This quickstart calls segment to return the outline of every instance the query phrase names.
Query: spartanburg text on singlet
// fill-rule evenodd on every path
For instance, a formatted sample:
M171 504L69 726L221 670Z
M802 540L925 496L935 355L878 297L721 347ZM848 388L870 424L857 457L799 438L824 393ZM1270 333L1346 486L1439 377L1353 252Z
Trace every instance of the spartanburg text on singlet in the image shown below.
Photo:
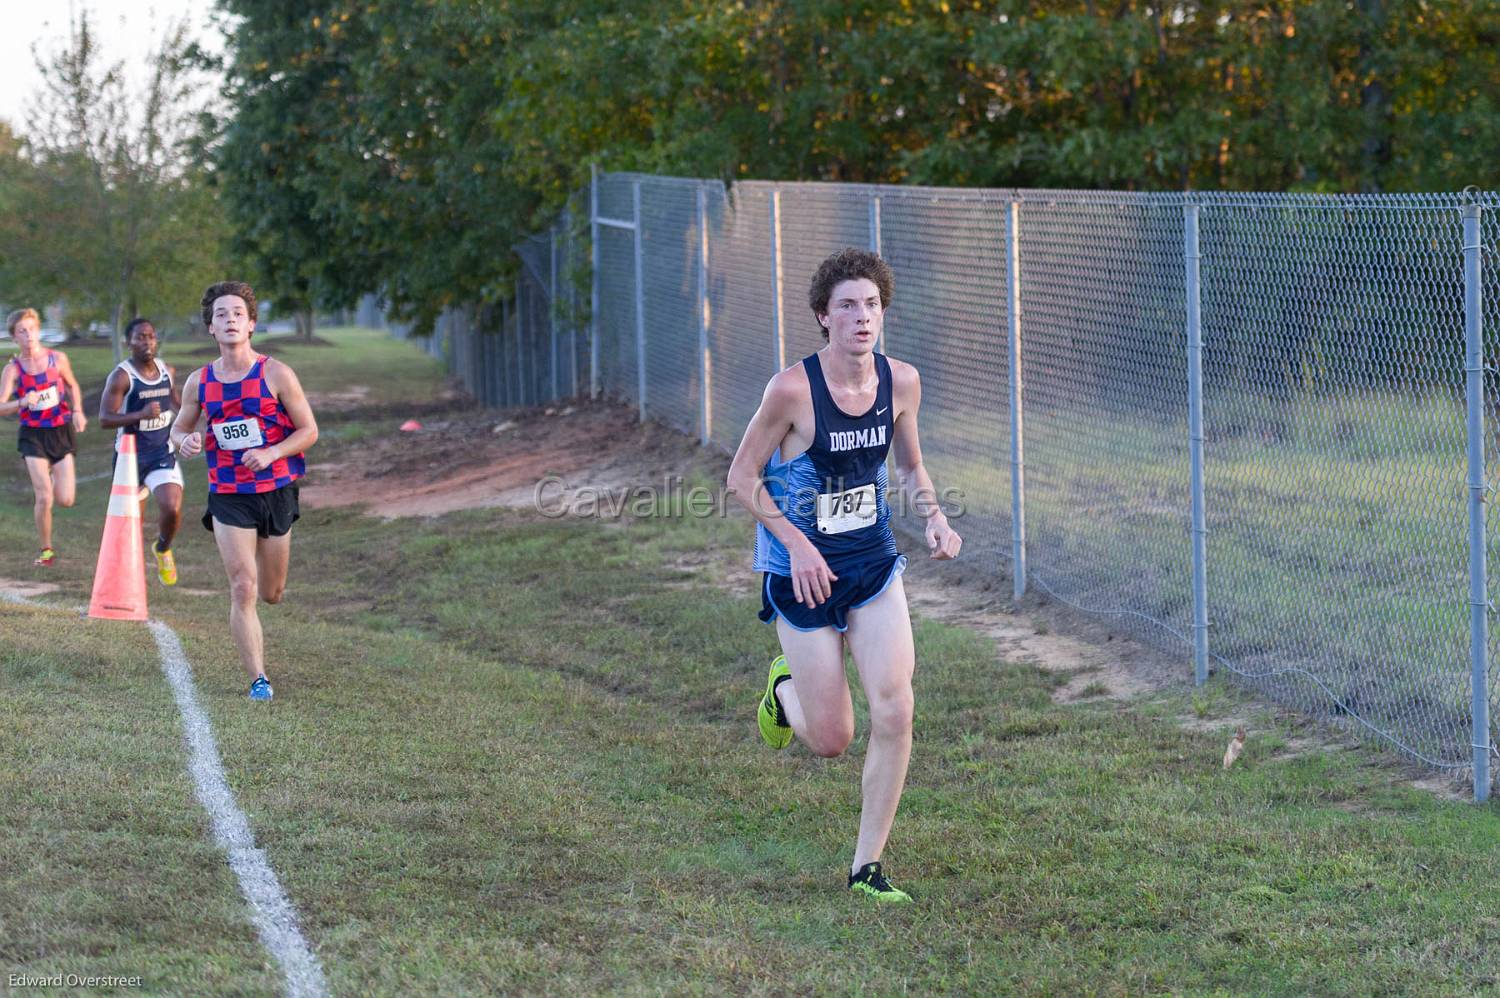
M155 419L143 419L137 423L118 427L117 438L126 434L135 435L138 460L148 463L171 452L170 430L174 416L172 397L172 380L165 364L157 359L158 377L153 381L146 380L129 359L116 366L130 378L129 387L122 408L123 412L135 412L144 409L153 401L161 405L161 412Z

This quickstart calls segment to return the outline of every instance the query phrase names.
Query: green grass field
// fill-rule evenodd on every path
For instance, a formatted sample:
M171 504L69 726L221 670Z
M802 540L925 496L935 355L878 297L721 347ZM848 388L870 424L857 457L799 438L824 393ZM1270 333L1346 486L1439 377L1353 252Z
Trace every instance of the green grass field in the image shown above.
M678 566L748 549L744 519L570 521L499 509L388 523L345 510L309 510L297 527L287 602L261 610L277 701L251 706L226 631L226 587L209 535L201 529L202 464L192 463L176 592L151 584L152 612L181 634L233 788L337 994L486 993L769 994L1445 994L1500 988L1500 919L1487 909L1500 873L1500 809L1435 799L1377 752L1297 750L1303 733L1220 682L1136 702L1052 700L1067 675L998 661L990 639L929 620L918 621L917 742L907 791L885 859L895 879L919 898L911 908L874 908L842 890L857 818L863 724L850 756L832 761L762 747L752 717L775 635L752 616L758 601ZM5 973L141 975L148 993L273 993L280 983L191 789L179 720L148 634L137 625L84 621L70 608L86 603L109 482L94 477L57 521L60 589L43 608L0 605L0 957ZM441 390L438 365L409 346L366 331L331 330L336 347L279 347L314 393L369 385L371 408L328 414L312 463L337 461ZM0 577L33 578L30 500L17 460L1 481ZM1219 767L1228 731L1212 720L1255 716L1246 756L1228 773ZM79 465L85 478L108 468L109 436L89 431ZM73 356L91 394L109 366L85 349Z

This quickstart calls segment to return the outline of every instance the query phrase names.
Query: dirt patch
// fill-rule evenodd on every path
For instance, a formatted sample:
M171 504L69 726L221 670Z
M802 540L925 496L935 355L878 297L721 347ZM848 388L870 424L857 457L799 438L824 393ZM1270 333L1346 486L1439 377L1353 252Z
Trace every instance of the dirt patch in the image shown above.
M1446 800L1469 803L1473 802L1473 784L1471 771L1465 769L1461 777L1455 772L1441 772L1424 774L1410 780L1412 786Z
M0 594L22 598L31 598L57 591L59 587L55 584L30 580L20 580L0 577Z
M345 412L360 408L367 404L370 390L369 386L355 385L339 391L319 392L307 392L307 398L315 413Z
M358 443L354 455L334 464L315 465L300 499L311 507L358 505L381 517L432 516L464 509L503 507L534 509L547 515L629 513L631 505L701 462L707 454L689 438L653 423L639 423L633 410L613 403L586 402L538 409L497 411L457 408L428 413L416 431L394 433Z
M686 579L668 584L673 588L685 590L699 589L705 585L711 585L726 592L741 593L757 593L761 584L761 575L751 569L752 560L747 552L731 559L722 552L706 551L680 557L671 562L671 567L689 574Z
M919 615L972 629L994 639L1000 660L1029 664L1048 671L1071 674L1067 682L1053 693L1056 703L1105 698L1124 700L1145 696L1182 683L1184 666L1155 650L1107 629L1094 633L1091 640L1080 638L1070 626L1067 633L1060 633L1050 616L1017 604L994 587L973 584L972 569L959 570L958 565L933 562L917 551L910 555L906 581L909 605Z

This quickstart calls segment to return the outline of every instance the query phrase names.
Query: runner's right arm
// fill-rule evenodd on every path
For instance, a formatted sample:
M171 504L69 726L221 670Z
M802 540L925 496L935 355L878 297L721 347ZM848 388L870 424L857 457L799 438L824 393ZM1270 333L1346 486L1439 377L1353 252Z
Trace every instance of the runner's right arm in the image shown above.
M203 434L195 429L201 412L197 390L200 372L195 370L183 385L181 397L182 401L178 414L170 432L170 438L179 456L184 459L193 457L203 449Z
M99 418L102 426L106 428L115 428L139 423L143 420L155 418L161 414L160 402L152 402L142 409L132 412L126 412L123 408L129 388L130 378L123 370L116 367L107 378L105 389L101 396Z
M0 401L0 416L7 416L16 415L22 407L23 399L10 399L16 390L18 376L16 372L16 366L8 361L0 374Z
M792 428L798 406L806 396L806 388L795 379L794 368L777 374L768 383L761 405L747 427L728 474L727 485L731 493L787 550L791 564L791 578L796 601L814 609L832 595L832 582L837 578L811 540L787 519L766 490L761 471Z

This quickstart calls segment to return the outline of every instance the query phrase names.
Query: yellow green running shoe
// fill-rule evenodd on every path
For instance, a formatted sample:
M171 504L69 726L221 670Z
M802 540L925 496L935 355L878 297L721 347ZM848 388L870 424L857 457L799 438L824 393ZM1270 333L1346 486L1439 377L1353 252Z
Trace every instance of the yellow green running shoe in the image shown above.
M913 900L910 895L891 884L883 874L880 862L873 862L864 865L858 872L849 876L849 889L853 892L884 902L899 903L909 903Z
M761 736L773 749L783 750L792 740L793 732L775 693L775 688L780 681L791 677L784 655L779 655L771 662L766 691L758 706L758 723Z
M162 550L157 546L159 541L152 544L151 549L155 558L156 566L160 581L165 585L170 586L175 585L178 579L177 569L175 565L175 557L171 549Z

